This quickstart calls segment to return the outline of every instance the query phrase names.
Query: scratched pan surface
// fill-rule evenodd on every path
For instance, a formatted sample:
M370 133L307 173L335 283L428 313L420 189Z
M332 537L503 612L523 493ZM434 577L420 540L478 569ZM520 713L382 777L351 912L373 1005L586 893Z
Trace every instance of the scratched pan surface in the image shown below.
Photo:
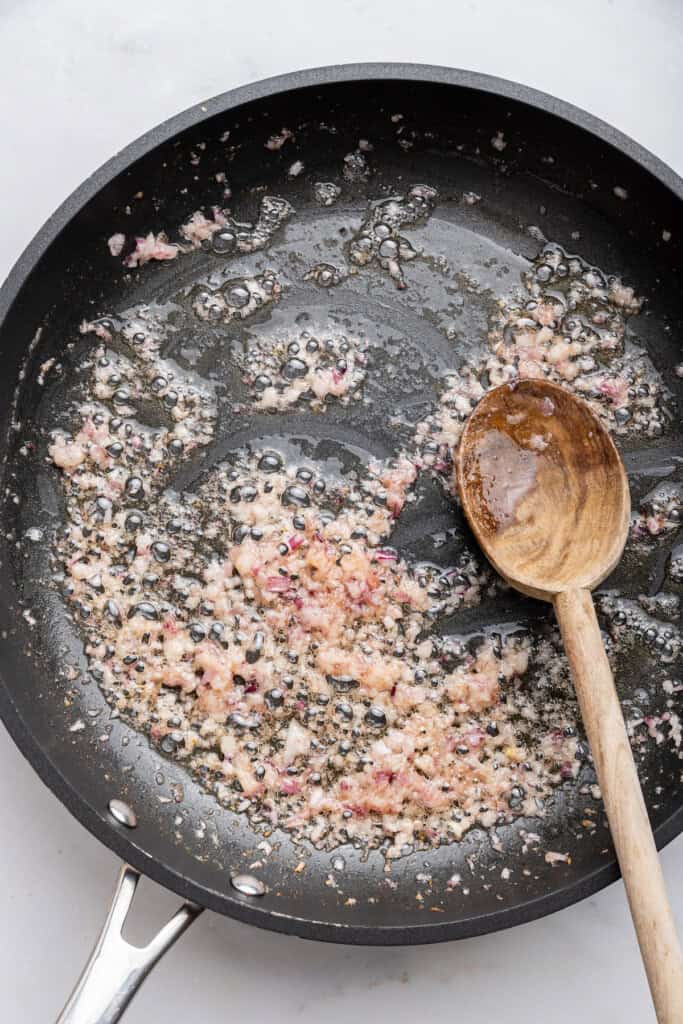
M649 301L636 330L671 388L683 325L683 187L678 177L633 143L577 110L512 84L463 72L413 66L375 65L305 72L238 90L182 114L129 147L87 181L52 218L23 255L0 293L2 445L3 459L0 705L7 728L40 775L79 820L120 856L164 885L212 909L275 930L331 941L385 944L440 941L507 927L559 909L590 894L618 876L600 805L578 791L593 781L590 765L557 792L544 817L500 828L505 854L495 852L483 830L474 830L459 844L411 854L395 863L387 886L382 856L343 848L346 867L329 886L332 854L310 851L303 874L291 871L301 856L286 838L255 873L268 887L262 898L243 897L230 884L231 874L250 869L260 837L121 721L112 719L96 684L78 687L67 703L63 664L82 659L81 640L50 581L49 544L61 517L58 475L45 460L46 428L69 421L69 373L40 388L36 368L53 355L72 367L84 347L77 330L83 316L109 315L141 301L161 301L206 275L217 258L204 251L127 276L105 245L110 234L176 228L193 210L222 201L216 173L228 172L236 219L251 219L263 187L289 199L297 213L265 252L234 261L236 272L274 267L286 286L278 307L247 328L251 333L293 330L304 313L308 329L323 331L332 324L365 334L373 352L367 404L329 410L323 417L292 411L270 415L220 416L216 438L179 483L189 486L234 448L272 437L298 451L348 460L390 455L404 439L388 422L397 409L410 424L426 412L438 376L481 350L494 292L505 295L539 247L529 225L606 270L616 270ZM302 283L305 268L321 260L338 264L371 199L400 192L417 181L437 187L441 198L428 224L407 232L427 252L437 252L480 286L445 293L442 277L427 259L406 266L408 289L398 292L386 273L370 268L329 290ZM423 484L418 503L407 507L392 541L410 556L449 565L470 539L461 518L438 488ZM641 774L659 844L666 843L683 828L681 765L671 745L650 743L641 758ZM442 631L473 637L525 625L537 630L550 621L547 607L508 594L441 624ZM680 469L680 428L674 423L657 440L624 446L635 501ZM636 700L653 712L663 709L662 679L681 668L662 664L655 649L645 648L619 667L619 687L628 713ZM225 408L245 393L239 374L224 351L207 344L200 324L187 320L177 360L202 352L201 372L221 381ZM661 590L670 543L645 563L627 559L610 585L636 596ZM372 142L369 179L348 183L341 170L362 137ZM330 211L313 202L311 185L321 179L343 185L342 197ZM138 812L138 828L126 831L106 811L113 796L127 800ZM286 125L297 134L279 153L265 150L264 141ZM552 868L542 857L544 849L571 851L572 861ZM521 827L541 835L540 851L522 851ZM591 802L599 825L590 833L579 824ZM470 208L458 198L469 189L485 198ZM30 526L44 530L44 544L25 542ZM27 459L18 449L27 439L35 442L37 456ZM508 146L500 153L489 141L502 130ZM286 170L298 158L306 165L296 178ZM171 799L172 784L183 785L182 804ZM463 884L451 892L445 883L456 872ZM455 341L446 338L445 317L455 326ZM509 882L499 880L503 864L513 870ZM448 529L450 540L437 546L433 538ZM78 718L86 728L69 731Z

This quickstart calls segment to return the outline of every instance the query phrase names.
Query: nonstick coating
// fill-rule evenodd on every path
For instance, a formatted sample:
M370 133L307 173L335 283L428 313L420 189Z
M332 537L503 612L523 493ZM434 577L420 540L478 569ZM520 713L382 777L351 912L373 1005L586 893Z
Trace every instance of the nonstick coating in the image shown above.
M400 859L387 877L382 856L345 849L338 889L327 884L333 855L313 851L300 875L291 870L301 858L287 840L255 869L260 838L120 721L112 721L96 684L83 688L79 706L65 706L64 659L79 658L78 640L55 592L45 585L46 545L14 544L30 524L41 526L49 539L60 521L56 473L20 455L17 444L48 425L36 367L78 338L77 324L86 312L95 317L166 293L179 285L188 265L150 266L127 280L105 243L119 229L135 235L179 225L197 208L221 201L215 173L228 171L238 218L254 214L253 186L268 186L291 199L303 223L321 213L310 198L312 180L341 180L342 159L364 138L373 141L374 176L368 184L350 187L349 221L357 225L368 196L421 181L437 186L456 212L444 225L466 237L529 258L539 250L527 227L541 223L544 234L606 269L617 270L648 299L647 314L638 318L638 332L670 384L683 325L682 182L638 145L574 108L522 87L465 72L408 65L365 65L309 71L239 89L190 110L139 139L92 176L54 215L23 254L0 293L0 345L5 366L0 382L4 467L0 625L3 632L0 703L4 723L37 772L78 819L117 854L150 877L205 907L275 930L323 940L376 944L431 942L483 933L532 919L573 903L616 879L618 872L604 819L591 835L578 825L584 800L574 782L559 790L546 820L522 822L501 830L506 854L495 853L482 829L470 833L461 844ZM376 281L372 289L315 295L376 327L379 336L411 335L427 348L439 332L416 314L390 283ZM651 745L640 770L659 846L683 828L680 763L670 749ZM635 500L671 471L677 456L670 436L657 445L626 453ZM475 633L515 618L550 616L547 607L508 596L458 624L461 632ZM438 494L423 505L420 520L406 523L396 541L418 553L427 518L452 514ZM262 898L242 897L230 884L231 874L250 870L267 884ZM114 796L136 808L140 824L131 831L112 820L106 808ZM649 683L649 668L642 662L619 680L623 698ZM460 221L455 197L467 189L486 196L467 223ZM298 136L280 155L266 152L263 141L286 125ZM241 442L248 423L231 423L218 438L224 451ZM376 433L362 443L379 455L391 440L379 416ZM540 852L522 852L521 826L541 834ZM572 852L572 863L551 867L542 857L546 849ZM300 157L306 174L287 185L286 167ZM465 321L465 333L485 328L483 308ZM294 415L289 434L306 434L311 423ZM182 805L168 800L172 782L185 787ZM500 130L509 144L501 155L489 143ZM265 416L249 435L277 432ZM221 137L228 129L235 155L229 164ZM68 730L79 715L89 723L81 733ZM462 885L450 891L445 882L458 872ZM32 629L21 613L28 606L37 620ZM499 882L503 865L513 869L510 882ZM187 159L192 150L202 153L199 166ZM390 415L391 388L381 413Z

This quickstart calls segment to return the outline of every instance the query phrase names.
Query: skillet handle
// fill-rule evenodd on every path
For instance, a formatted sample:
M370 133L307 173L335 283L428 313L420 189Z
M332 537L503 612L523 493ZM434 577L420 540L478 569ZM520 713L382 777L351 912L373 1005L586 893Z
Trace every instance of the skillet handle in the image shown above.
M141 875L130 866L124 865L121 870L108 916L89 959L73 992L55 1024L114 1024L118 1022L142 983L160 958L174 943L200 913L202 908L186 902L149 943L141 948L128 943L121 935Z

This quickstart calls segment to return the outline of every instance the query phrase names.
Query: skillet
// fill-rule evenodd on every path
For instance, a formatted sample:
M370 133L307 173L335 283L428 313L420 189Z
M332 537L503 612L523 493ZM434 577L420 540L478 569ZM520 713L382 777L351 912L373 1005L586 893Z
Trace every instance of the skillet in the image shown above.
M572 904L619 876L602 813L590 833L579 826L592 767L558 790L544 818L525 825L542 835L541 849L572 850L571 863L552 864L526 850L519 823L504 827L505 864L528 866L508 886L491 885L504 863L481 829L472 829L459 844L411 853L394 864L388 888L383 856L344 846L341 886L330 887L331 853L309 850L303 875L291 871L301 854L283 834L276 853L252 870L260 837L238 815L222 810L197 782L110 713L96 684L69 688L63 676L64 662L82 660L82 641L50 580L49 544L26 541L27 529L52 539L60 521L58 480L45 459L48 428L69 412L70 392L65 380L43 387L37 369L53 355L72 366L81 318L111 315L136 303L160 301L184 287L207 253L129 273L109 253L106 240L118 230L139 236L164 228L171 231L198 208L208 209L222 198L216 175L228 171L236 219L252 219L259 188L289 199L298 217L267 257L279 267L333 231L312 194L312 181L339 181L344 195L333 216L356 226L370 201L423 181L438 189L440 200L433 219L445 252L464 266L483 268L493 257L508 276L539 252L539 232L598 266L620 273L648 303L634 330L669 387L676 389L683 317L681 240L683 183L670 169L629 139L578 109L516 84L468 72L413 65L374 64L316 69L249 85L192 108L143 136L97 171L57 211L20 257L0 293L0 340L5 364L0 397L3 474L0 698L2 719L20 749L65 806L126 863L117 896L120 915L140 871L189 901L171 928L144 956L115 966L104 1006L81 1018L74 1003L63 1020L115 1020L152 962L203 907L273 930L318 940L379 945L435 942L476 935L522 923ZM375 275L370 285L351 282L326 291L293 289L277 310L282 323L293 322L305 304L315 318L344 314L407 367L375 400L376 413L363 422L332 418L323 428L327 441L370 456L391 453L394 439L386 421L398 402L421 396L411 376L415 349L426 349L439 371L454 367L453 344L435 324L436 299L427 283L419 301ZM672 746L651 744L641 753L641 777L658 845L667 843L683 826L679 760ZM622 446L635 505L659 482L680 473L680 433L674 419L661 437ZM205 465L259 436L320 439L311 417L292 412L221 420L216 444ZM625 709L645 704L655 712L663 706L661 683L676 668L661 662L656 648L644 646L617 668ZM401 523L393 542L416 557L432 557L426 538L457 524L466 537L461 515L438 492L424 494L418 513ZM450 627L469 638L544 621L544 607L503 594ZM629 561L616 582L634 595L661 591L672 544L665 544L642 566ZM458 328L462 344L485 333L491 306L475 297L465 301ZM370 177L352 182L343 174L345 156L357 151L359 139L371 140ZM285 125L296 135L278 152L263 148ZM179 780L184 794L181 809L168 795ZM446 884L456 872L468 883L455 891ZM483 196L474 207L461 202L465 191ZM305 170L291 177L286 169L299 159ZM36 458L25 458L25 443L35 444ZM226 391L239 385L224 369ZM77 718L87 723L84 730L70 731ZM506 148L491 145L501 132ZM112 815L111 800L125 804Z

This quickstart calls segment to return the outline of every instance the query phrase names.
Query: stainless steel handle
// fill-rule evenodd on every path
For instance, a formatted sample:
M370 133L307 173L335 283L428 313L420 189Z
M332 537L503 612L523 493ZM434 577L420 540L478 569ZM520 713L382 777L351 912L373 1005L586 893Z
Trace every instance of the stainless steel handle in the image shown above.
M156 963L201 912L201 908L186 902L149 943L141 948L126 942L121 933L134 898L141 874L126 864L121 870L108 916L89 959L69 1000L58 1019L56 1024L114 1024L119 1021L136 992Z

